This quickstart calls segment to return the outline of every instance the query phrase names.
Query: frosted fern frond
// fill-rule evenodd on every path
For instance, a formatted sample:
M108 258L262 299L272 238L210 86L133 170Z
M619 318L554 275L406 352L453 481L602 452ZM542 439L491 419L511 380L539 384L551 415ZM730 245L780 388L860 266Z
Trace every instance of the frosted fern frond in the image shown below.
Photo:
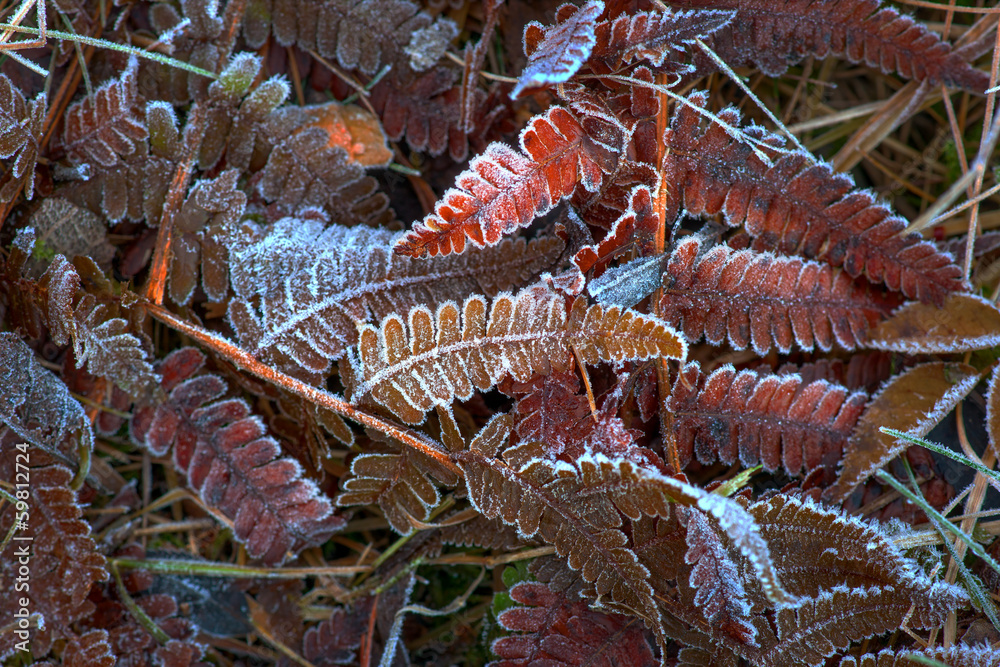
M34 190L34 172L47 106L45 94L39 94L32 102L27 102L24 96L6 75L0 74L0 158L13 160L4 166L9 170L9 177L0 189L0 202L7 202L12 200L23 183L25 198L31 200Z
M148 132L145 124L135 110L138 101L137 80L138 61L132 58L120 78L107 83L91 95L76 103L66 111L61 144L71 159L77 162L85 162L107 167L115 166L121 157L128 157L136 151L136 142L147 138Z
M501 294L494 299L488 316L484 297L470 296L461 307L452 301L439 306L435 314L422 305L408 312L408 329L399 315L388 315L377 329L369 324L360 329L357 355L350 360L354 379L353 401L368 394L409 424L421 423L424 413L435 405L448 406L454 398L469 399L475 389L486 391L508 374L523 383L536 373L566 370L574 350L585 363L659 358L684 359L687 347L675 332L652 316L594 305L588 308L585 299L577 299L569 306L564 298L540 288L529 288L515 295Z
M391 253L399 234L367 227L326 226L317 220L285 218L264 231L236 237L230 244L230 269L235 298L230 301L229 318L243 347L258 357L307 374L323 374L357 339L357 325L420 304L431 306L449 300L461 300L474 293L495 294L526 280L554 263L564 246L560 240L546 236L526 243L523 239L509 240L492 248L474 249L462 255L416 260Z

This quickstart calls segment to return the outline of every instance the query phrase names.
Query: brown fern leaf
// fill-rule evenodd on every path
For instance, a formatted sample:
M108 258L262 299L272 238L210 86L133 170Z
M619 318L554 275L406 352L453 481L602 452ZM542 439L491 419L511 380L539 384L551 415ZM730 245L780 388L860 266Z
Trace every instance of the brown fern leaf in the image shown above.
M735 350L751 347L762 357L774 346L782 353L790 352L794 343L806 351L818 347L827 352L836 344L849 351L867 342L867 330L887 318L901 301L887 297L829 266L792 257L782 257L747 249L735 251L724 244L705 249L705 241L694 235L678 243L669 259L663 278L660 311L668 322L682 331L689 342L694 343L703 336L711 345L720 345L727 341Z
M189 485L207 505L232 518L234 535L244 543L250 556L272 564L281 563L289 551L320 544L347 523L342 517L333 513L330 501L323 496L313 482L303 478L302 468L294 459L282 457L279 443L269 436L262 420L252 415L247 402L237 399L215 401L227 391L226 384L215 375L192 376L204 365L204 356L192 348L183 348L168 355L159 365L163 378L162 389L169 394L163 403L138 407L131 423L132 439L158 456L173 448L173 461L178 470L187 475Z
M574 350L585 363L661 357L683 359L687 348L677 334L653 317L615 308L587 307L585 300L578 297L569 308L563 298L541 288L529 288L516 295L502 294L495 298L488 318L486 301L480 296L469 297L461 308L452 301L439 306L435 315L425 307L412 308L408 313L409 334L400 316L393 314L385 318L378 329L368 324L359 330L358 354L351 358L352 373L356 379L352 401L369 394L411 425L422 422L426 411L437 405L446 407L456 398L467 400L476 388L485 392L507 374L524 383L534 374L565 370Z
M526 25L523 38L524 49L529 60L510 95L512 99L518 98L528 89L560 83L567 81L577 72L590 55L595 43L594 31L597 19L605 7L600 0L590 0L581 7L566 3L557 9L555 17L556 24L547 28L534 20Z
M798 375L759 375L750 369L738 372L729 364L705 377L696 361L686 365L674 385L667 404L675 416L674 431L683 466L696 457L702 463L711 463L717 458L729 465L737 460L749 468L760 462L770 472L782 466L789 475L797 476L822 466L830 471L838 463L847 441L867 402L866 395L821 380L806 384Z
M105 557L96 549L89 524L82 519L82 510L75 492L69 488L74 473L62 465L30 466L46 456L39 450L17 445L6 437L0 449L0 479L26 485L16 495L27 504L26 516L20 518L27 522L27 528L18 529L17 535L30 541L12 540L0 556L0 577L11 585L11 593L0 602L0 623L12 629L18 627L18 619L13 615L26 607L18 602L21 597L29 598L28 610L32 614L41 614L44 626L39 628L39 618L29 619L30 629L20 638L11 630L0 635L0 659L11 655L17 642L26 641L35 657L46 656L54 642L62 638L76 636L70 626L94 613L94 605L87 600L92 584L106 580ZM0 512L0 534L6 536L21 511L5 502ZM27 586L14 596L14 581L21 581ZM30 568L23 565L25 556L30 557Z
M663 181L681 186L668 194L667 220L684 210L697 215L723 214L728 225L735 227L742 225L754 239L753 250L772 250L785 255L800 254L842 267L852 278L864 274L867 279L924 302L942 303L948 293L967 290L961 270L949 255L942 253L915 233L901 235L907 223L877 201L870 191L856 190L850 176L834 173L827 163L813 163L808 156L798 153L779 154L758 147L773 158L773 165L768 166L747 142L732 138L732 131L713 121L705 131L699 130L701 116L686 104L678 108L664 137L668 150ZM743 136L773 145L784 142L756 127L742 128ZM738 111L729 107L716 116L732 128L739 126ZM708 96L697 92L688 98L689 105L704 107Z
M726 549L721 537L711 525L704 514L694 509L687 513L687 533L686 538L688 549L684 556L684 562L693 566L690 572L689 585L696 590L693 603L699 607L715 632L731 637L744 644L755 644L756 630L749 621L751 606L737 566Z
M137 80L138 61L132 57L120 78L106 84L87 97L71 106L65 114L61 145L73 162L112 167L119 163L120 157L128 157L136 151L136 142L147 138L149 132L142 120L135 112L137 101Z
M919 658L929 658L951 667L1000 667L1000 651L988 645L967 646L963 645L955 645L949 648L931 647L920 651L904 650L897 652L887 649L877 653L868 653L858 656L848 656L841 659L838 667L917 667L928 664Z
M6 75L0 74L0 158L13 160L5 167L10 174L0 189L0 202L9 202L14 198L23 184L26 199L30 200L33 196L34 189L34 171L38 153L38 145L42 134L47 104L45 95L41 94L29 103L21 92Z
M825 664L825 658L849 647L851 642L896 630L904 623L913 628L935 627L943 623L948 614L967 602L967 596L961 589L946 583L933 583L918 589L871 586L862 588L838 587L809 599L796 608L788 607L779 609L777 613L777 643L764 649L775 667L799 667L803 665L817 666Z
M148 12L150 25L159 35L159 40L171 44L173 57L211 72L216 72L221 61L225 61L223 49L227 41L222 35L225 17L219 15L219 4L208 0L186 0L178 4L157 3L150 6ZM212 82L209 78L178 68L144 59L140 64L139 85L140 93L147 99L163 100L178 106L186 105L190 100L203 97ZM229 39L228 44L230 48L233 42Z
M222 302L228 293L228 259L223 239L228 238L245 211L247 199L245 194L237 188L238 171L231 168L214 179L198 181L191 189L174 220L174 231L168 280L169 293L175 304L184 305L190 301L200 276L203 289L211 302Z
M735 10L734 22L712 37L710 44L730 66L737 67L752 63L768 76L780 76L791 66L810 56L820 59L832 56L845 58L853 63L864 63L885 73L895 72L904 78L962 88L981 95L989 86L989 74L971 67L964 52L954 50L926 27L876 0L835 0L818 4L809 0L670 0L672 6L704 9Z
M472 250L461 255L415 261L392 253L392 245L399 235L366 227L345 228L337 225L327 227L317 220L286 218L262 232L248 232L230 241L230 270L236 297L229 302L229 318L245 350L292 372L319 375L327 372L330 362L339 359L347 347L357 342L357 324L420 304L433 305L449 299L461 299L478 292L494 295L532 277L554 263L562 250L562 242L549 236L530 241L508 239L496 247Z
M705 39L728 24L736 13L723 7L723 11L648 11L625 14L598 23L595 30L596 39L591 58L591 64L598 59L612 72L639 60L646 60L653 68L662 69L665 62L679 68L686 49L692 46L696 39Z
M566 109L554 106L544 114L535 117L520 135L521 153L499 143L491 144L485 153L472 160L468 169L458 176L456 183L435 206L435 210L398 242L395 249L396 253L413 256L460 253L465 250L467 239L479 247L498 244L503 235L530 224L534 219L555 207L562 199L571 195L580 183L587 191L594 192L601 187L607 156L586 134L580 122Z
M252 0L248 4L244 27L244 35L251 48L258 49L267 40L269 27L281 46L296 44L303 48L316 50L326 58L336 58L341 67L349 70L356 69L370 76L376 74L386 63L398 67L408 59L403 49L410 41L412 33L431 24L433 20L418 5L408 0L344 0L337 2L327 2L319 0Z
M778 565L784 585L795 595L814 597L824 590L832 590L840 586L851 588L878 586L920 590L932 585L916 563L907 559L878 523L867 523L811 502L779 494L750 504L746 510L754 518L770 548L783 555Z
M388 197L379 191L375 179L365 175L363 167L351 160L349 154L340 146L329 146L329 134L323 128L306 126L282 137L286 128L282 127L281 114L273 114L267 130L273 147L264 167L258 175L257 189L266 201L272 203L270 214L273 220L316 207L336 213L338 223L344 225L367 224L374 226L386 225L394 216L388 205Z
M572 261L582 273L590 273L591 278L596 278L603 274L610 262L618 255L637 242L641 244L652 237L658 226L659 218L653 204L653 190L645 185L639 185L633 188L628 198L629 206L614 223L609 232L599 243L585 246L574 254Z
M500 638L493 643L491 649L501 659L490 663L490 667L514 667L531 665L612 667L622 665L633 667L652 667L657 664L642 625L633 617L593 610L582 600L573 601L543 584L532 582L521 582L510 589L510 596L514 601L524 606L507 609L499 615L498 620L507 631L519 633Z
M648 580L649 572L637 560L620 528L622 520L608 496L600 494L581 495L585 485L580 476L543 459L532 457L533 449L521 447L506 451L504 460L495 456L504 447L510 432L510 418L504 415L489 422L467 451L455 453L453 457L463 470L470 501L475 509L488 519L500 518L527 538L538 536L554 546L558 555L568 560L569 567L581 573L582 578L593 586L605 605L613 609L627 609L644 619L655 632L660 628L660 615Z
M538 540L526 540L518 532L516 528L506 525L498 519L487 519L480 514L471 519L454 525L441 527L438 531L444 544L491 549L507 552L511 552L525 546L538 544Z
M440 502L439 493L431 477L446 486L454 486L459 482L455 474L429 457L410 447L406 447L392 441L366 446L365 453L355 458L351 464L351 476L342 483L343 492L336 499L337 506L344 507L355 505L379 505L391 527L403 536L412 533L415 527L413 520L426 521L432 511ZM428 446L436 449L437 444L428 439Z

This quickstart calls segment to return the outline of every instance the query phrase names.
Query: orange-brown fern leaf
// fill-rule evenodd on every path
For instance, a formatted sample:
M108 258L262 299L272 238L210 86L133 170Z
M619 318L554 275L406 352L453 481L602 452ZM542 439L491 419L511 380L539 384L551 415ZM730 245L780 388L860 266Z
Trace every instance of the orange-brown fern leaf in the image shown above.
M137 80L138 61L132 58L120 78L107 83L91 95L76 103L66 111L61 146L73 161L108 167L115 166L121 157L128 157L136 151L136 143L148 137L148 131L144 122L136 113L135 107L138 101Z
M31 199L34 191L34 171L45 118L47 104L45 95L41 94L28 103L24 96L6 75L0 74L0 158L13 160L8 164L3 165L9 174L0 191L0 202L7 202L12 200L23 183L26 200Z
M251 414L249 405L241 399L218 400L227 392L226 382L214 375L192 376L204 365L204 355L192 348L183 348L168 355L158 366L163 377L162 388L169 395L162 403L137 407L130 426L133 440L160 457L172 449L175 467L187 475L189 485L208 506L231 518L235 537L245 544L250 556L271 564L282 563L289 551L323 543L331 534L345 525L345 518L333 513L331 503L310 480L304 478L301 465L294 459L283 457L279 443L269 436L262 420Z
M782 466L789 475L797 476L821 466L831 470L839 462L847 441L867 402L867 396L821 380L806 384L798 375L764 375L748 370L738 372L729 364L705 376L696 361L685 365L673 386L667 407L675 414L674 430L681 461L685 465L696 457L702 463L710 463L718 459L729 465L738 460L747 468L760 463L770 472Z
M814 163L808 156L796 152L779 154L768 149L784 141L757 127L742 128L743 139L754 139L766 145L755 149L747 141L734 139L732 130L740 124L738 111L728 107L716 116L731 127L727 128L714 121L704 130L699 130L702 116L685 103L676 112L664 139L669 152L665 160L664 182L680 186L668 193L667 214L669 219L684 209L697 216L721 213L732 228L742 225L754 239L754 250L772 250L785 255L799 254L842 267L852 277L862 276L915 299L940 304L948 293L968 290L960 266L917 233L902 234L907 223L878 202L871 191L856 190L850 176L835 173L827 163ZM690 105L704 108L708 95L696 92L687 99ZM773 158L771 166L762 159L761 152Z
M92 630L80 636L72 638L67 644L61 657L61 664L65 667L114 667L118 661L118 657L113 651L108 639L108 634L106 630ZM47 662L40 663L36 662L37 667L47 667L55 664Z
M501 659L490 663L490 667L517 667L529 665L612 667L619 665L634 667L653 667L658 664L640 621L633 617L593 610L582 600L573 600L543 584L534 582L520 582L510 590L510 597L522 606L506 609L497 619L504 629L514 633L496 640L490 649Z
M13 630L0 634L0 660L15 652L15 644L29 637L18 638L13 629L19 623L14 613L27 609L35 617L28 620L31 652L36 656L45 656L54 642L62 638L76 636L70 626L91 616L95 606L87 600L92 584L106 580L105 558L97 549L75 492L69 488L73 475L69 469L61 465L33 466L46 457L41 450L17 444L13 438L6 437L0 445L0 479L24 483L26 495L22 498L27 505L26 516L20 517L22 510L5 502L0 510L0 535L6 536L15 521L23 519L27 525L17 530L17 536L28 541L13 540L0 555L0 577L11 585L11 594L0 600L0 623ZM21 581L27 586L14 594L14 581ZM28 606L17 602L22 596L29 599ZM30 567L23 565L30 555Z
M895 72L904 78L962 88L981 95L989 86L990 75L971 66L965 53L953 49L925 26L876 0L835 0L819 3L808 0L669 0L672 6L702 9L735 10L734 22L711 37L710 44L731 67L753 64L768 76L780 76L791 66L810 56L820 59L832 56L844 58L853 63L864 63L885 73Z
M669 259L663 278L660 306L664 319L683 332L688 341L693 343L703 337L714 346L728 342L735 350L751 347L761 356L773 347L786 354L795 345L809 351L817 347L827 352L836 344L849 351L867 342L867 330L889 316L901 301L869 288L841 271L824 264L747 249L735 251L723 244L707 249L703 239L693 235L678 243Z
M232 283L236 296L229 303L229 319L243 347L256 356L295 374L320 375L327 372L330 362L338 360L346 348L357 343L357 325L421 304L431 307L446 300L462 300L480 291L492 296L550 267L558 258L564 244L554 237L541 237L526 243L523 239L506 239L495 247L471 250L461 255L416 260L391 253L398 234L365 226L347 228L337 225L327 226L315 219L284 218L262 232L248 228L231 240L229 251Z
M451 301L438 307L436 314L422 306L409 310L408 329L400 315L388 315L378 328L366 324L359 331L358 353L349 358L355 380L352 401L369 394L409 424L422 423L425 412L437 405L447 407L456 397L467 401L475 389L486 391L508 374L522 383L535 374L568 369L574 351L584 363L662 358L684 359L687 347L677 334L654 317L616 308L589 307L581 297L568 307L564 298L540 288L528 288L515 295L503 293L494 299L488 317L486 300L479 296L469 297L462 307Z
M464 160L467 154L468 144L467 136L458 126L461 114L460 103L460 88L455 85L456 77L454 69L445 67L436 67L410 81L403 81L391 74L372 88L370 102L381 118L384 131L390 140L397 141L404 138L412 149L425 152L435 156L448 150L450 157L456 161Z
M454 486L459 481L454 472L442 466L433 459L412 448L379 438L382 442L364 446L364 453L353 460L351 467L352 476L342 482L343 492L336 498L336 504L341 507L356 505L379 505L391 527L402 535L411 534L416 526L413 520L426 521L432 511L440 502L440 496L433 479L446 486ZM427 438L429 448L436 448L437 444Z
M504 235L529 224L537 217L551 210L564 198L573 194L579 184L592 193L599 189L603 179L603 167L607 162L606 151L591 141L578 119L565 108L553 107L544 114L535 117L520 136L521 153L501 143L492 143L485 153L475 158L429 215L396 244L395 252L413 257L464 252L468 240L480 247L497 244Z

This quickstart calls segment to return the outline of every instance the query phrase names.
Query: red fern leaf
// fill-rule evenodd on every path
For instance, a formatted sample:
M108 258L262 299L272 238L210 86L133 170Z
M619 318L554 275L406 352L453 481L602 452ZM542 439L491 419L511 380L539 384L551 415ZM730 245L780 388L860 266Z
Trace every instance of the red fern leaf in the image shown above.
M604 9L603 1L591 0L581 7L564 3L556 12L556 25L547 28L536 22L529 23L524 30L524 45L528 61L511 95L513 99L518 98L526 89L564 82L570 79L588 58L595 43L595 21Z
M948 293L967 290L961 270L950 257L915 233L902 235L907 223L878 202L870 191L855 190L853 181L845 174L835 174L827 163L814 164L804 153L774 154L774 163L770 166L745 142L733 139L732 128L739 124L739 112L729 107L717 115L730 129L714 122L703 132L699 130L701 115L686 104L677 111L664 138L668 150L663 181L680 186L669 195L667 212L675 215L683 208L696 215L723 214L731 227L743 226L754 239L755 250L775 250L783 255L800 254L842 267L852 277L863 275L909 297L940 304ZM775 145L782 140L755 127L743 128L743 135ZM687 98L692 106L704 108L708 95L699 92Z
M752 63L769 76L780 76L791 66L811 55L821 59L832 55L842 57L854 63L863 63L887 73L894 71L905 78L963 88L981 94L989 85L989 75L970 66L964 53L957 51L921 24L889 7L881 7L881 0L831 0L819 3L809 0L670 0L671 5L695 8L737 10L732 24L713 36L712 45L729 65L735 67Z
M500 638L492 645L492 650L501 660L490 663L490 667L547 666L568 666L587 665L591 667L625 665L632 667L650 667L657 664L640 620L617 614L607 614L592 610L582 601L572 601L543 584L523 581L510 590L510 598L526 606L509 609L500 614L498 620L506 629L523 633Z
M767 471L773 471L782 466L789 475L797 475L823 466L831 471L840 459L845 444L867 401L865 395L822 380L806 384L798 375L762 375L748 370L738 372L729 364L705 377L696 361L685 366L673 387L667 406L675 414L674 429L682 464L686 465L694 457L706 464L718 459L729 465L738 459L746 468L761 462Z
M846 273L818 263L749 250L735 251L726 246L716 246L701 255L703 239L689 237L678 244L671 256L663 280L663 295L660 304L664 319L682 331L690 343L703 336L712 345L721 345L726 339L736 350L751 347L763 356L772 346L787 354L795 343L803 349L830 350L835 342L848 351L866 342L866 330L887 317L898 304L897 300L881 295L851 279Z
M475 158L431 213L396 245L395 253L414 256L461 253L465 248L467 238L480 247L497 244L503 235L530 224L536 217L549 211L564 198L572 195L579 181L588 191L595 192L603 181L602 164L598 156L601 150L590 141L579 121L565 108L553 107L543 115L536 116L522 133L520 139L521 153L499 143L492 144L483 155Z
M132 422L132 438L158 456L173 448L174 465L187 475L189 484L207 504L233 519L235 537L246 544L249 555L271 564L283 562L287 552L322 543L331 534L345 525L344 519L333 513L331 503L312 482L303 478L301 466L294 459L282 457L279 443L269 436L262 420L252 415L248 403L238 399L215 401L227 391L226 384L216 376L206 375L190 378L204 363L203 354L191 348L184 348L169 355L160 365L165 381L164 390L173 385L166 401L156 406L144 406L137 409Z

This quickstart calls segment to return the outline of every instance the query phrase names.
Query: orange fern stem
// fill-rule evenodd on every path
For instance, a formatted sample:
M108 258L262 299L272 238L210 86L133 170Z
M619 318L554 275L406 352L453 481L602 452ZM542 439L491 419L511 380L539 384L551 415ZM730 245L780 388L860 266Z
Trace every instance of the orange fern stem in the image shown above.
M194 165L205 129L204 123L205 113L203 105L195 104L190 113L185 133L186 153L174 176L164 202L164 207L157 236L156 249L151 263L150 280L146 288L146 299L159 306L163 303L163 297L171 256L170 247L172 240L173 219L180 209Z
M430 446L407 429L357 408L330 393L289 376L261 362L241 348L227 340L194 324L184 321L158 304L147 303L143 305L150 315L177 331L183 333L243 369L260 378L363 425L377 430L430 457L460 477L462 473L445 452Z

